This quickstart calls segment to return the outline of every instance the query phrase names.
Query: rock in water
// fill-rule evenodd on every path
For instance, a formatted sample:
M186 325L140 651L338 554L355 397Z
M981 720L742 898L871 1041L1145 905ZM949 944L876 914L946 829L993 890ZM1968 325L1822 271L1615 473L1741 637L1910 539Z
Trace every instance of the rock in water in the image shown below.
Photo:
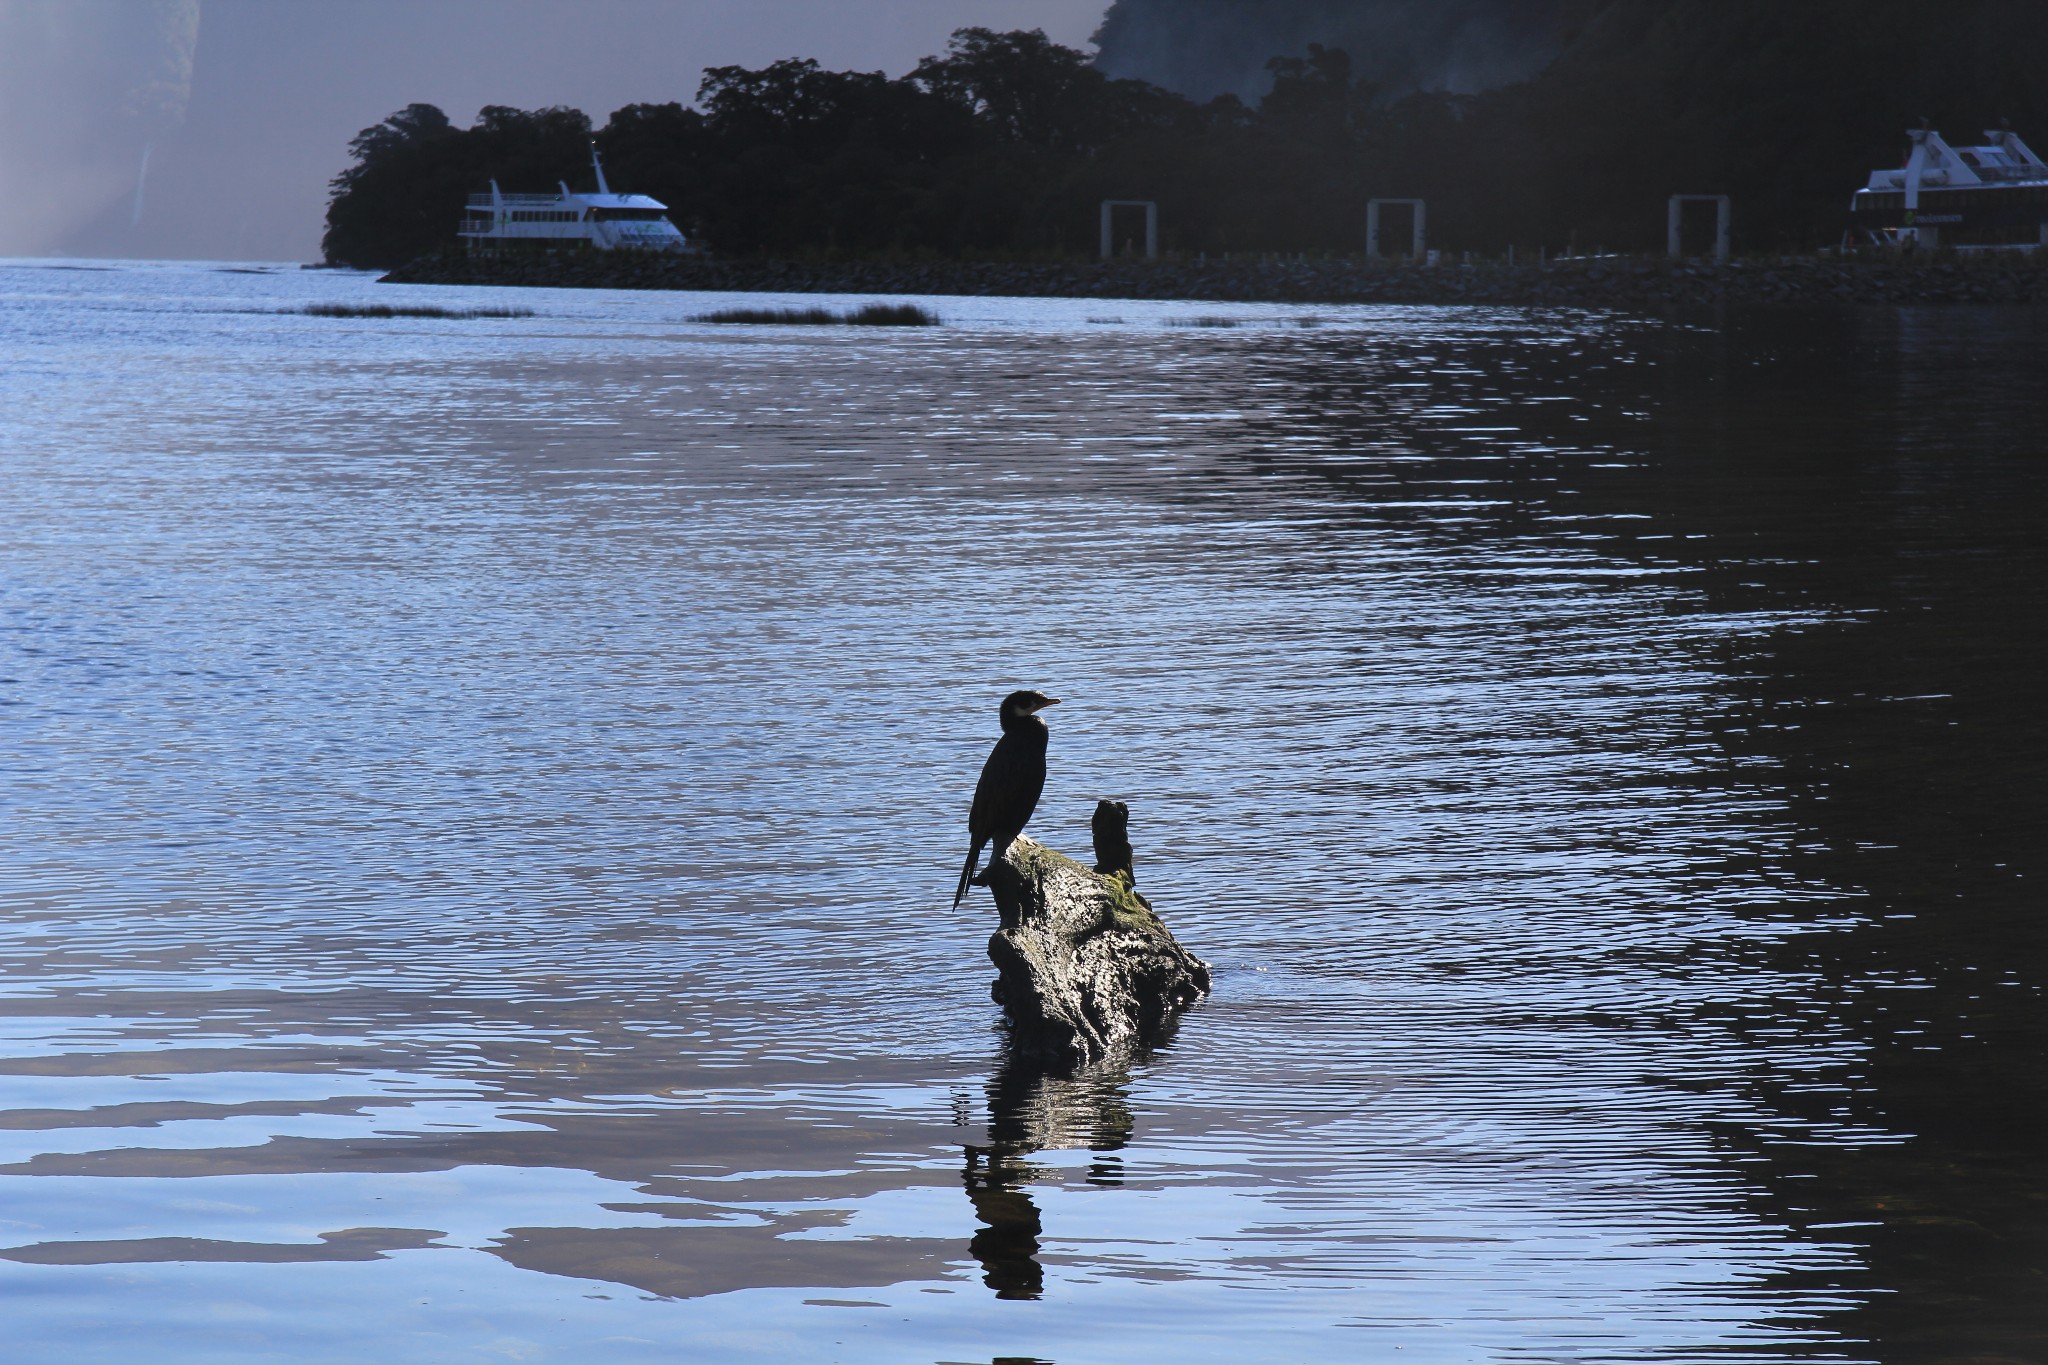
M1106 876L1028 838L1019 835L1004 848L983 879L995 894L1002 925L989 942L989 953L1000 974L991 991L1012 1022L1012 1046L1024 1055L1062 1064L1090 1063L1122 1048L1140 1044L1184 1006L1209 991L1209 966L1185 950L1130 882L1127 843L1107 863L1124 867Z

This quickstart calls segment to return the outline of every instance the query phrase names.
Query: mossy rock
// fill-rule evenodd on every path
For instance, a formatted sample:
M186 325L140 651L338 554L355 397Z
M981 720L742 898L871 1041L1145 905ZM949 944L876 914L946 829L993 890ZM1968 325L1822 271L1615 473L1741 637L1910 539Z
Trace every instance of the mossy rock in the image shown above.
M1143 1045L1163 1024L1210 989L1210 968L1180 945L1146 899L1135 890L1128 870L1102 874L1021 835L1001 849L983 879L996 899L1002 922L988 947L999 974L991 992L1010 1020L1013 1046L1023 1054L1062 1064L1089 1063L1124 1048Z

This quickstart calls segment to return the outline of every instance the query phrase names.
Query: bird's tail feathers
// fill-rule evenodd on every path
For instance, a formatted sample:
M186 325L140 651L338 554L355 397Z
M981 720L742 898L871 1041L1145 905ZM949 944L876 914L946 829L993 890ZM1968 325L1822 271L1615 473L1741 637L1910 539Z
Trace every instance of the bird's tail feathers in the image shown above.
M956 891L952 907L957 909L969 885L982 848L982 841L976 840L973 844L967 857Z

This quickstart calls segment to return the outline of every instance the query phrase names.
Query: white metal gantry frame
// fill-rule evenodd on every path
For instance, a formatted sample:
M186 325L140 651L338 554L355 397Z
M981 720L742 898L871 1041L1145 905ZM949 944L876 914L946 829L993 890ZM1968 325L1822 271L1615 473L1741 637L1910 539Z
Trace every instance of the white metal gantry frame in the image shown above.
M1689 202L1711 202L1717 206L1715 247L1714 254L1716 261L1724 262L1728 259L1731 210L1730 196L1723 194L1675 194L1670 197L1667 219L1668 255L1674 259L1682 257L1682 206Z
M1100 209L1100 241L1101 255L1105 260L1114 257L1113 210L1119 207L1142 207L1146 210L1145 252L1147 259L1156 259L1158 252L1158 209L1156 201L1126 200L1103 200Z
M1425 258L1426 232L1426 201L1418 198L1373 198L1368 201L1366 230L1367 234L1367 256L1377 258L1383 254L1380 247L1381 208L1386 205L1406 205L1412 207L1412 236L1410 256L1418 261Z

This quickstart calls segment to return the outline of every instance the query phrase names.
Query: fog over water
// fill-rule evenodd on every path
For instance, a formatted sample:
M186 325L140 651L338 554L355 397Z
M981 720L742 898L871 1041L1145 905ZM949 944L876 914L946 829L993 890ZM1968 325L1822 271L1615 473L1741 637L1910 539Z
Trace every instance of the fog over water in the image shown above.
M485 104L579 106L599 122L628 102L691 101L705 66L813 57L830 67L903 73L961 26L1043 27L1054 40L1082 46L1101 17L1103 0L690 0L320 0L0 0L0 256L40 254L302 260L316 259L329 179L347 164L346 143L358 130L415 100L436 103L463 125Z

